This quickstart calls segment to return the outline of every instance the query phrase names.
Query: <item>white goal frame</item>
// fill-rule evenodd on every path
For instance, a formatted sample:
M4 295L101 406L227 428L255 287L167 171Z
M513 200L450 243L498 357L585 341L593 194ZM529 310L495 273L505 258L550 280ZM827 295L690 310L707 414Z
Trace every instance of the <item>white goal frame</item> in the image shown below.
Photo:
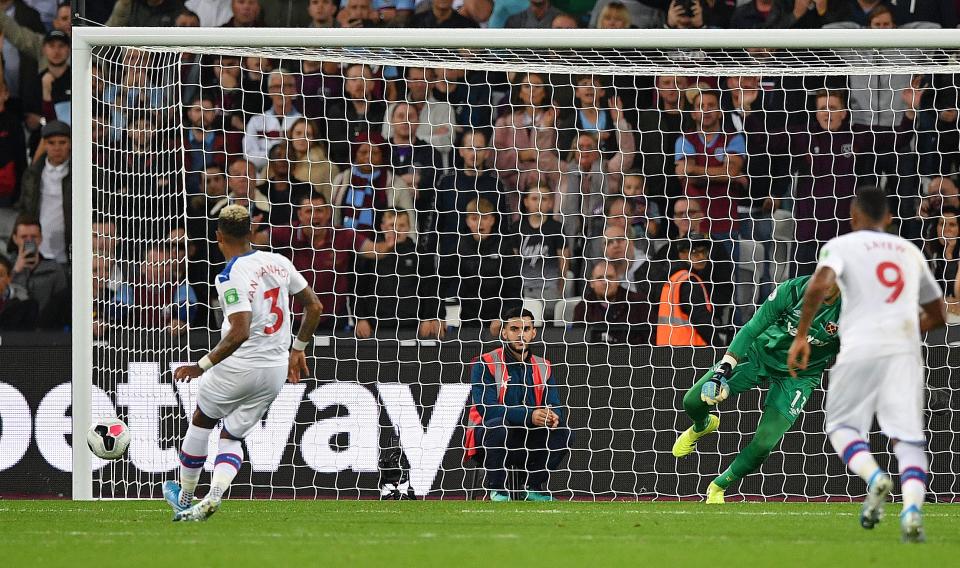
M72 385L72 499L92 500L91 454L83 441L90 422L94 343L92 334L80 330L91 330L93 324L92 253L92 203L89 189L93 187L92 122L80 118L93 116L91 49L100 46L146 47L168 47L189 51L190 47L243 46L254 48L278 47L314 48L421 48L614 49L660 49L679 48L708 49L753 47L806 49L901 48L960 50L960 29L860 30L744 30L722 29L694 30L524 30L420 29L236 29L168 28L97 28L75 27L72 40L73 92L73 220Z

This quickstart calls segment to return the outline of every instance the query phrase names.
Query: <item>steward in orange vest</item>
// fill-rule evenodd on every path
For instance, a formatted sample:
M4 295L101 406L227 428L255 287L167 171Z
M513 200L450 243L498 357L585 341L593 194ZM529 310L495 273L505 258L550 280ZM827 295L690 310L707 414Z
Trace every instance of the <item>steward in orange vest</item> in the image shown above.
M572 435L566 423L567 411L562 405L550 361L530 353L529 346L536 336L533 315L527 310L514 309L504 317L501 332L503 346L480 356L473 366L469 423L465 437L466 457L482 457L485 470L485 485L490 491L491 500L504 501L510 498L505 490L506 476L505 464L510 453L510 463L527 471L526 500L553 500L547 492L548 472L557 469L568 452Z
M704 346L711 345L717 335L717 328L714 323L714 307L711 302L708 288L699 274L706 273L710 244L702 241L685 246L682 242L679 250L682 261L689 260L687 267L675 269L662 288L659 302L656 341L657 346Z

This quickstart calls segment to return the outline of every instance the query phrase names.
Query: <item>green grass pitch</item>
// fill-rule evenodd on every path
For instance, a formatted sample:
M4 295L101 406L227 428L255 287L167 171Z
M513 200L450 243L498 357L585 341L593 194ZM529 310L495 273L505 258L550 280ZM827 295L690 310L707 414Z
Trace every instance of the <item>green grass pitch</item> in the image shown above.
M759 566L918 566L955 566L960 554L960 505L929 505L926 509L927 545L901 545L896 518L897 505L890 505L884 522L871 532L861 529L856 521L857 504L739 503L708 507L700 503L601 502L505 503L450 501L387 502L371 501L229 501L206 523L174 524L166 504L156 501L69 502L71 501L0 501L0 558L3 566L228 566L232 567L309 566L497 566L510 567L701 566L705 568Z

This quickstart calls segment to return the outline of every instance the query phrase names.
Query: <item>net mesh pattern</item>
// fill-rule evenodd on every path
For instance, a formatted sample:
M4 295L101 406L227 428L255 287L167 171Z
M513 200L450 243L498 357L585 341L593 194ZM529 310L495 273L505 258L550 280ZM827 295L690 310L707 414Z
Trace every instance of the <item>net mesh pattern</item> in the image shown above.
M478 357L502 345L496 319L508 308L529 308L537 321L534 352L551 362L547 387L509 394L557 412L561 428L514 427L513 450L529 434L550 449L522 458L509 451L505 471L507 489L547 489L574 498L688 498L698 495L752 438L764 407L764 384L720 405L721 435L702 440L695 455L679 462L670 453L675 437L689 426L682 397L780 283L811 271L823 241L849 230L849 201L859 185L880 185L889 194L897 231L924 248L950 302L955 297L959 149L955 50L571 50L183 47L94 48L93 163L95 330L94 413L126 419L134 438L126 458L94 465L95 497L157 497L162 481L176 476L178 449L203 382L173 383L172 368L197 360L216 343L224 315L214 282L227 265L217 245L216 218L226 204L242 204L252 213L256 247L287 256L319 295L326 311L310 359L313 379L287 386L245 441L245 461L231 496L357 498L398 493L463 499L501 482L486 455L470 453L475 395L499 396L497 390L471 388L474 376L493 375ZM848 477L824 435L821 388L795 399L798 420L761 469L730 491L764 499L854 499L864 494L863 483ZM955 353L945 337L926 352L932 494L951 500L957 493ZM699 253L696 281L674 296L670 281ZM683 327L688 338L663 344L662 326ZM216 455L216 436L211 437L207 469ZM297 326L301 308L285 306Z

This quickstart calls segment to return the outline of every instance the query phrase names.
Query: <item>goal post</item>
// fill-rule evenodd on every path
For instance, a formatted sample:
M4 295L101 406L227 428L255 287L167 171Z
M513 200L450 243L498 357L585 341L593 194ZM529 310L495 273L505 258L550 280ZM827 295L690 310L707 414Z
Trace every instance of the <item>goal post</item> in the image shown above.
M91 500L93 488L91 454L85 442L85 435L91 424L91 392L94 378L93 337L90 331L93 327L93 251L92 138L91 46L84 38L86 29L78 27L72 46L72 113L77 119L72 122L72 173L73 179L72 222L72 329L71 418L72 426L72 499L77 500Z
M151 336L138 321L118 326L143 341L112 348L110 378L102 379L93 332L95 283L95 219L104 200L119 199L102 181L116 165L99 163L93 118L127 103L99 100L92 79L97 58L124 66L119 50L131 48L160 55L164 83L149 87L170 91L163 102L147 109L131 106L128 112L163 115L157 127L179 140L185 127L179 120L189 102L180 100L180 53L372 64L381 67L439 68L594 77L679 75L712 78L746 75L785 76L931 74L960 74L960 34L955 30L522 30L292 29L75 28L73 38L72 385L72 498L79 500L108 497L156 496L160 479L174 475L170 459L195 398L188 388L159 384L139 401L139 423L157 422L153 433L131 428L135 447L147 435L152 454L137 465L126 460L105 466L110 475L97 474L83 436L105 394L116 406L121 377L136 363L140 373L169 373L163 365L191 360L199 348L188 337ZM269 416L257 440L251 475L241 475L248 495L363 495L376 468L375 453L330 450L339 432L350 431L349 443L381 443L378 436L365 436L363 428L393 426L414 467L410 477L418 494L428 494L439 469L453 481L439 486L440 495L466 490L466 474L448 453L437 454L437 443L458 451L461 441L453 438L466 389L450 387L469 380L469 374L449 369L467 364L479 344L475 341L446 340L464 361L446 360L433 343L400 344L382 365L394 374L407 365L445 378L430 384L430 422L406 414L423 393L379 383L375 392L365 389L361 369L378 368L355 354L366 344L351 346L329 338L328 356L349 358L351 365L341 372L335 360L317 364L332 382L310 391L292 389L273 418L293 425L273 431ZM601 360L597 349L621 349L561 335L548 354L570 358L568 376L583 374L587 377L572 387L580 404L571 410L580 422L574 434L590 439L565 471L561 489L575 496L691 497L690 484L716 474L750 435L758 412L756 399L748 399L733 427L738 443L712 449L698 472L674 467L665 441L684 429L677 397L715 357L710 349L628 347ZM186 191L178 192L191 171L182 146L149 150L170 185L161 188L163 200L137 196L135 211L111 211L114 217L158 216L164 231L191 220L172 202L186 203ZM812 451L811 466L826 481L807 492L806 482L794 483L789 490L756 486L753 495L822 498L856 494L861 489L839 483L828 444L811 436L792 444L793 453L780 461L802 461L799 452ZM960 466L942 447L931 470L956 477ZM301 401L339 430L298 422ZM790 56L774 61L760 61L746 47L781 49ZM117 240L129 240L130 251L154 244L159 238L118 234ZM309 485L300 469L334 476L332 485ZM540 317L557 321L560 330L570 322L561 307ZM310 451L287 464L290 446L306 443ZM664 368L667 375L648 381L637 369ZM548 165L535 176L564 175L557 165ZM185 283L208 285L217 274L210 272L205 283L185 275ZM400 208L402 192L397 191L388 208ZM744 305L753 308L763 297L751 296ZM270 442L284 447L282 455L269 451ZM148 358L157 350L164 351L161 363ZM602 379L591 375L590 367L602 367ZM447 142L446 153L455 161L455 149ZM119 137L127 124L112 124ZM872 50L874 57L859 57L860 50ZM578 274L582 291L589 275ZM354 378L340 383L337 371ZM432 408L442 399L455 405ZM561 86L572 92L578 85L568 82ZM940 493L956 499L955 488ZM347 315L354 326L356 305ZM655 480L662 467L667 481ZM784 465L783 476L798 471ZM267 100L266 89L252 93ZM580 343L590 349L573 353ZM215 336L219 329L202 325ZM122 147L109 160L128 151ZM340 407L352 410L342 417Z

